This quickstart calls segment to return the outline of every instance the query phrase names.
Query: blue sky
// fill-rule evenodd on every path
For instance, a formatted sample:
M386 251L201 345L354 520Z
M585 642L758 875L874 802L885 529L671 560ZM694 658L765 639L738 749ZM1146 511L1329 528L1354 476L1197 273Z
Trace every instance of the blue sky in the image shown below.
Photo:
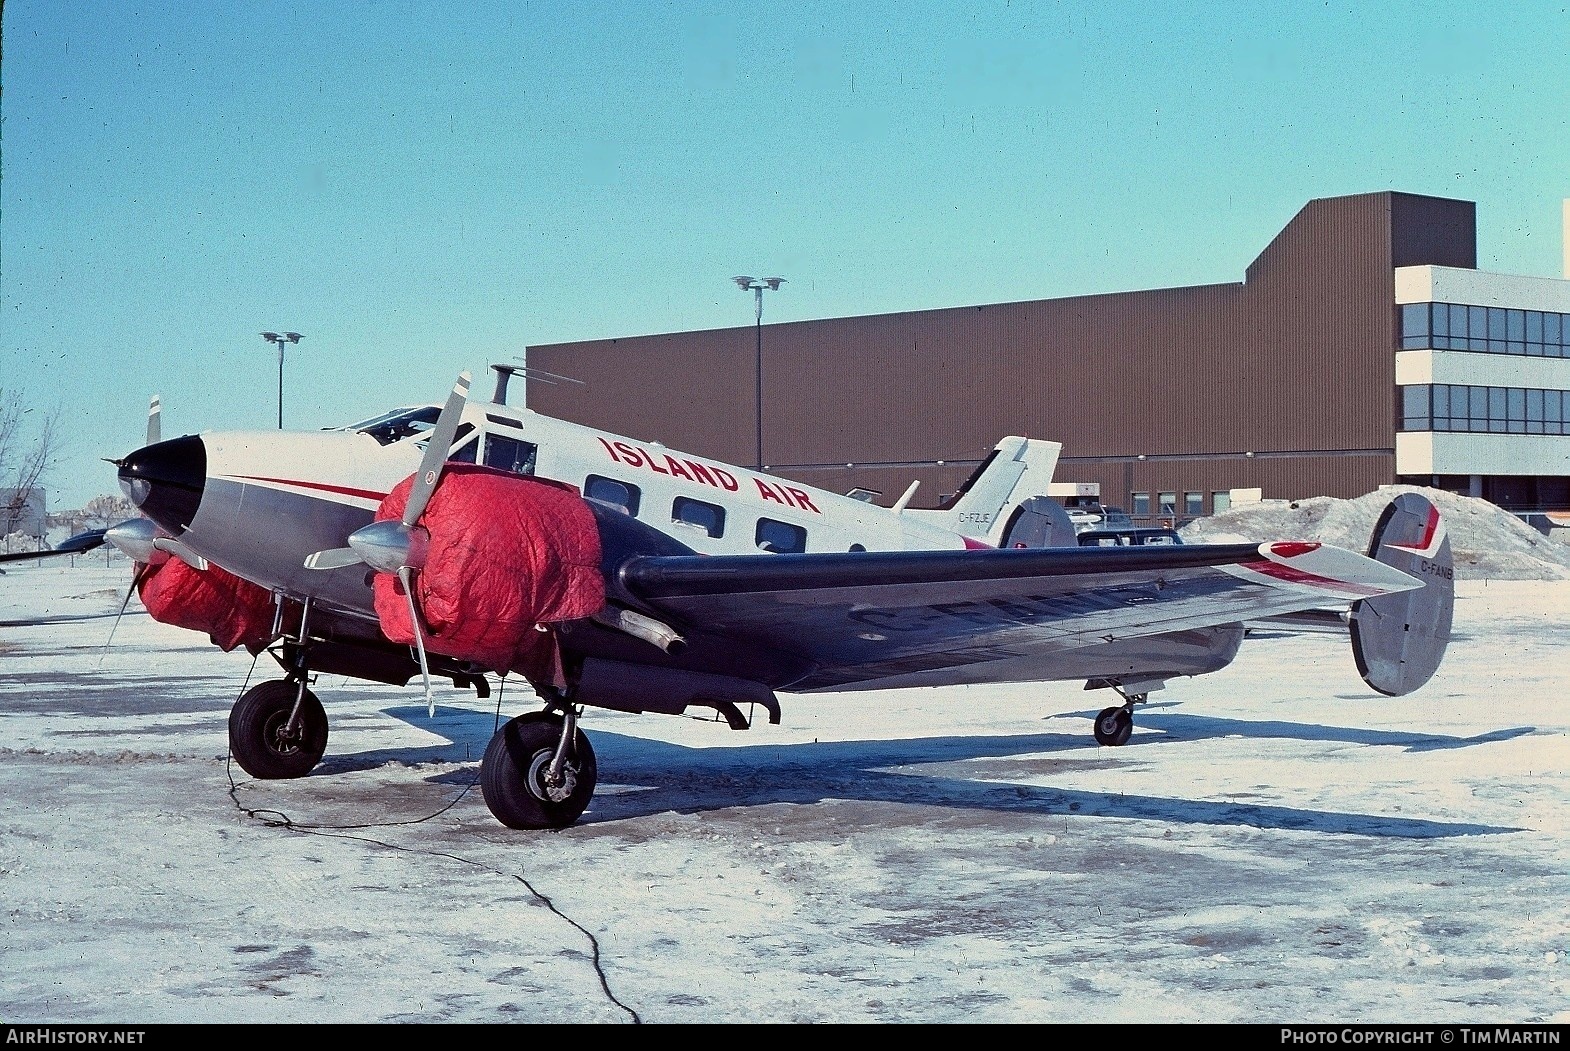
M371 415L391 405L442 398L457 371L513 359L532 343L752 324L753 300L729 281L736 273L789 279L765 300L765 323L1242 279L1243 268L1308 199L1390 189L1477 201L1482 269L1562 277L1561 201L1570 195L1570 12L1565 3L976 3L798 4L117 2L11 0L3 6L0 124L0 383L71 423L70 453L52 478L51 510L114 491L113 469L100 461L139 445L149 395L163 395L166 434L277 424L277 358L262 329L303 332L285 359L285 424L317 428Z

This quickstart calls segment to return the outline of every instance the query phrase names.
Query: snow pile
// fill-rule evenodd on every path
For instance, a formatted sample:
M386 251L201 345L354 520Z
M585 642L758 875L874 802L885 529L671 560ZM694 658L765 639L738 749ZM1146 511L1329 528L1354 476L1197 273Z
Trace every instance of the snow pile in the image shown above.
M1360 552L1365 552L1376 521L1389 501L1401 492L1419 492L1436 504L1447 525L1458 579L1570 580L1570 546L1551 540L1489 501L1424 487L1396 485L1353 499L1318 497L1294 501L1268 500L1234 506L1228 510L1183 526L1179 531L1187 543L1263 542L1269 540L1313 540Z

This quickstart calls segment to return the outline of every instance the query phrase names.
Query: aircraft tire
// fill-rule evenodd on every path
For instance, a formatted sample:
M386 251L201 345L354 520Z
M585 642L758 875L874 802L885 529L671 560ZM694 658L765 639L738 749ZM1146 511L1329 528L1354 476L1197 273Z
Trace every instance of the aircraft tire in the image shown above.
M1106 746L1120 746L1126 744L1132 733L1132 716L1125 707L1110 707L1100 711L1095 720L1093 730L1095 738L1099 744Z
M234 759L251 776L262 780L298 778L306 775L317 765L325 751L328 737L328 723L325 711L319 699L307 689L302 706L299 733L292 739L283 737L282 732L295 703L298 685L281 679L260 683L245 693L231 710L229 721L229 745Z
M569 780L565 793L548 791L544 780L562 733L561 718L536 711L512 719L494 735L481 762L481 785L483 798L494 816L506 827L523 830L561 829L572 825L586 809L598 782L596 759L588 737L580 730L576 731L567 767Z

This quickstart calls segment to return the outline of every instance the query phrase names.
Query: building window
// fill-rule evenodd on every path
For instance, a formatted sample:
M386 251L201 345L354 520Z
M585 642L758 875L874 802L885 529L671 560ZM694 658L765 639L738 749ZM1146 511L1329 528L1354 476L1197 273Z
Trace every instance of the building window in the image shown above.
M1176 492L1164 492L1159 494L1158 499L1158 514L1169 516L1176 514Z
M1431 385L1410 385L1402 388L1402 431L1417 431L1570 435L1570 391L1435 384Z
M1499 353L1508 352L1507 341L1507 312L1504 308L1494 307L1486 308L1487 315L1488 345L1490 351Z
M1231 498L1229 490L1212 492L1212 504L1213 514L1221 514L1230 508Z
M720 537L724 532L725 510L720 506L684 497L678 497L673 501L672 514L673 522L700 530L710 537Z
M1429 402L1431 390L1429 385L1411 385L1402 388L1402 429L1408 431L1431 430L1431 414Z
M755 536L756 545L762 550L777 553L797 553L805 550L806 542L806 530L802 527L766 518L760 518L757 525Z
M1199 516L1204 514L1204 493L1191 491L1184 494L1184 513L1188 516Z
M1570 358L1570 322L1567 314L1510 308L1438 303L1401 304L1398 348L1465 350L1522 356Z
M1430 309L1432 304L1426 303L1402 304L1401 313L1401 349L1424 349L1430 347Z
M637 515L641 493L639 487L630 483L591 474L585 481L584 494L586 498L594 499L613 506L631 516Z
M1146 492L1133 492L1131 496L1131 507L1133 516L1148 516L1150 512L1150 494Z
M1448 310L1450 321L1450 340L1449 349L1458 349L1463 350L1472 349L1469 337L1469 327L1470 309L1464 305L1449 305ZM1481 330L1478 331L1481 344ZM1485 349L1482 345L1475 349Z

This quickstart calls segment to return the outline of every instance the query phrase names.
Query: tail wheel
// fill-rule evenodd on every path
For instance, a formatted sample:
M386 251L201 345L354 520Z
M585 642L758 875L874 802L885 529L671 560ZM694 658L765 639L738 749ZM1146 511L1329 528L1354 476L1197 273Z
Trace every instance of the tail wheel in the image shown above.
M300 687L297 682L274 680L257 685L242 696L231 711L229 719L229 744L234 758L247 773L258 779L290 779L306 775L317 765L325 751L328 735L327 717L319 699L307 689L301 702L299 717L291 730L289 723Z
M549 774L562 734L562 719L539 711L516 717L503 726L493 737L481 762L481 788L486 804L497 819L510 828L526 830L559 829L572 825L587 807L597 784L597 768L593 750L585 733L575 728L558 784L551 784Z
M1129 740L1132 730L1132 715L1126 707L1110 707L1101 711L1097 716L1094 723L1094 736L1099 744L1107 746L1122 746Z

